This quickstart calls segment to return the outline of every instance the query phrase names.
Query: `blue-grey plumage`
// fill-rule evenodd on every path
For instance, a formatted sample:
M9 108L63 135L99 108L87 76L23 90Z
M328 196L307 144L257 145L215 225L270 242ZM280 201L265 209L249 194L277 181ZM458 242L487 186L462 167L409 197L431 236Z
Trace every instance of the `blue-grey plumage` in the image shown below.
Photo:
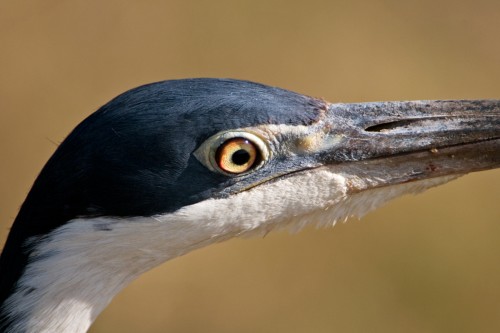
M4 331L83 332L118 291L139 274L167 260L200 247L236 236L267 232L280 227L300 228L308 223L329 224L352 215L360 215L394 197L441 184L463 173L500 167L500 101L431 101L334 104L281 89L244 81L216 79L190 79L155 83L137 88L118 96L76 127L44 167L17 216L0 260L0 282L1 324Z

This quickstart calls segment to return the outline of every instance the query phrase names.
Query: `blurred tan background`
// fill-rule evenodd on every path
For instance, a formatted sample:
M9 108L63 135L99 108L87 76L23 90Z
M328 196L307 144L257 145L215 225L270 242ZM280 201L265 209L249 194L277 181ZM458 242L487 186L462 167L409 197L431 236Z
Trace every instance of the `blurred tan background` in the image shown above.
M500 2L495 0L353 1L330 0L302 1L253 0L235 1L136 1L61 0L9 1L0 3L0 240L3 245L9 228L36 175L57 146L78 122L122 91L152 81L189 77L229 77L253 80L340 102L422 99L500 98ZM363 218L326 230L309 229L298 234L274 233L264 239L234 240L191 253L159 267L130 285L100 316L90 332L492 332L500 332L500 170L474 174L416 197L404 197Z

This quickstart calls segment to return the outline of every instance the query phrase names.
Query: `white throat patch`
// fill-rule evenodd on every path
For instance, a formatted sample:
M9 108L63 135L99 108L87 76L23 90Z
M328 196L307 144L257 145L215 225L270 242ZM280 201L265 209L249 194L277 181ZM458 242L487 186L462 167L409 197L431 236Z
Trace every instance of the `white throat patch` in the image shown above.
M325 167L309 172L304 172L222 199L211 199L182 208L174 213L150 217L77 219L70 221L41 239L31 239L29 245L33 246L33 256L18 284L18 290L4 303L10 315L17 319L10 332L85 332L97 316L118 292L139 275L163 262L204 246L238 236L261 235L278 228L289 228L295 231L313 222L320 226L334 225L338 220L344 220L351 216L361 216L385 202L406 193L416 193L458 177L449 176L366 190L383 182L376 179L362 179L351 174L334 173L330 168ZM359 192L352 193L351 188L357 188Z

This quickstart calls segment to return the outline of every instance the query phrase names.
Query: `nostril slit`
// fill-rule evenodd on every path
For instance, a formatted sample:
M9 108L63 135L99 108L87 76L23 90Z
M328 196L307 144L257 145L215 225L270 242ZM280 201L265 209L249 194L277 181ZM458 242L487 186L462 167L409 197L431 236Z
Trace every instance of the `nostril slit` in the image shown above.
M375 125L365 128L365 131L370 132L382 132L392 130L399 128L406 128L410 125L415 123L419 121L419 119L414 119L410 120L406 120L394 121Z
M371 132L385 132L393 130L404 130L409 128L407 127L415 127L428 125L430 121L434 121L447 118L445 117L427 117L423 118L405 119L399 120L386 122L366 127L364 131Z

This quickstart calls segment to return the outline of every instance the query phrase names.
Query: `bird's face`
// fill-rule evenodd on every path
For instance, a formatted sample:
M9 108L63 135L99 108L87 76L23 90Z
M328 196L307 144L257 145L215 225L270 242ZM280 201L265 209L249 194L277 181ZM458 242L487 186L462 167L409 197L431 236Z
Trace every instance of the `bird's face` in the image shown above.
M163 82L141 87L121 95L81 124L63 144L49 164L55 164L48 171L70 172L83 167L78 173L69 174L67 184L75 193L66 194L63 199L69 218L91 216L148 216L170 214L195 204L207 202L206 207L225 206L208 219L225 219L230 209L235 225L250 217L259 220L248 206L262 200L255 208L267 222L272 214L287 219L329 209L343 201L351 201L353 206L340 215L323 219L322 223L333 223L336 219L364 213L367 209L404 192L420 190L443 181L446 176L454 177L468 172L497 167L500 163L500 101L434 101L334 104L288 91L248 82L231 80L196 79ZM383 189L378 196L368 196L374 202L352 203L353 196L374 189ZM297 211L286 207L305 206ZM240 202L243 192L246 199Z
M315 122L309 125L284 125L266 124L243 128L233 128L216 133L198 147L194 155L208 170L238 181L233 184L229 181L220 193L233 194L279 179L322 167L326 167L333 172L351 168L357 171L359 177L380 178L377 187L381 187L452 174L460 174L498 166L500 156L498 152L500 103L496 101L417 101L350 104L326 104L325 109Z
M286 226L299 228L312 221L328 225L352 215L361 215L386 201L405 193L417 192L438 185L469 172L498 167L500 163L500 103L496 101L418 101L351 104L326 104L315 121L310 124L263 124L249 127L227 129L213 135L198 147L193 155L211 172L227 176L214 200L202 204L202 220L212 219L233 221L240 233L255 231L267 232L272 228Z
M500 101L434 101L334 104L281 89L243 81L210 79L194 79L160 82L131 90L111 101L77 127L61 145L41 173L20 212L47 221L14 230L21 232L20 240L47 233L76 219L104 218L125 221L136 218L152 218L168 221L177 227L191 230L199 236L185 242L201 245L220 239L286 226L301 227L312 221L320 224L329 225L353 215L359 216L388 200L405 193L418 192L469 172L498 167L500 163ZM109 229L99 221L101 230Z
M181 216L207 224L216 221L230 227L232 236L256 229L269 230L268 226L287 225L292 220L301 225L312 219L326 225L353 215L359 215L387 200L404 193L418 191L472 171L494 168L500 166L500 101L431 101L334 104L281 89L243 81L211 79L193 79L161 82L137 88L117 97L79 125L61 145L42 172L26 202L34 202L34 212L51 222L30 227L31 236L47 232L75 218Z
M311 222L327 225L354 215L360 215L392 198L440 184L466 173L500 166L500 101L434 101L334 104L280 89L243 81L208 79L195 79L162 82L137 88L117 97L79 125L60 146L41 172L15 221L2 256L0 299L6 301L9 318L33 318L27 325L37 331L55 321L65 326L76 311L85 314L81 327L87 327L118 291L139 274L169 259L206 245L233 237L267 232L278 227L299 228ZM45 304L52 310L50 319L36 304Z

